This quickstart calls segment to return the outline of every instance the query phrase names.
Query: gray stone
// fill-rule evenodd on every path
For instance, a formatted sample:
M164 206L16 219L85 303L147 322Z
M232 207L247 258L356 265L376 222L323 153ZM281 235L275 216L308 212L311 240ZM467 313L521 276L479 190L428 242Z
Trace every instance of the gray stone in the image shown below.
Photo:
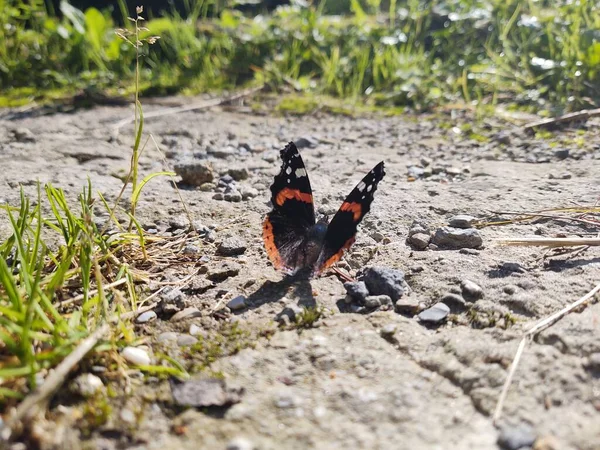
M466 303L464 299L460 295L453 293L445 293L441 299L441 302L449 307L452 312L458 313L462 312L466 310Z
M419 312L420 308L420 304L417 298L410 296L405 296L398 300L395 304L396 311L399 313L413 315Z
M384 237L385 236L381 233L377 231L375 231L369 236L377 242L379 242L383 241Z
M188 307L178 312L172 316L170 320L174 322L189 318L200 317L202 314L197 308L193 307Z
M175 164L174 167L175 172L182 178L182 183L191 186L200 186L205 183L212 182L214 178L214 172L210 163L203 161L191 160L189 161L182 161Z
M219 180L219 186L225 186L234 183L235 180L234 179L231 175L227 174L222 176L221 176Z
M243 295L239 295L231 300L227 303L227 307L231 309L233 311L240 310L246 308L246 299Z
M223 148L217 148L210 146L206 146L206 152L214 158L223 159L235 156L239 153L236 147L230 146Z
M390 337L394 335L396 333L397 329L397 325L393 323L390 323L381 328L380 333L382 337Z
M175 342L178 338L178 333L174 332L162 332L164 333L160 333L157 337L157 342L158 342L162 343L171 341Z
M432 243L436 245L440 248L450 249L471 248L477 248L481 246L483 242L481 236L477 230L472 228L468 229L461 229L450 227L442 227L437 229L432 239Z
M248 186L242 186L240 190L242 197L243 200L247 200L254 197L258 196L259 192L258 190L252 187Z
M443 303L440 302L427 309L421 312L418 316L419 320L423 322L431 323L435 324L443 322L447 317L450 313L450 308Z
M136 323L142 324L145 323L149 322L156 319L157 315L155 311L150 310L143 313L136 317Z
M407 172L408 177L415 179L418 179L424 176L425 171L422 167L416 166L412 166L408 167Z
M212 198L215 200L224 200L225 195L223 193L219 192L218 192L214 194Z
M555 149L554 151L554 155L557 159L562 160L563 160L569 157L570 152L569 149Z
M510 134L505 131L500 131L494 135L492 139L499 144L508 145L510 144Z
M177 345L182 346L190 346L195 344L199 341L198 340L197 338L188 334L181 334L177 339Z
M428 247L430 240L430 235L423 233L416 233L408 237L407 241L410 246L417 250L424 250Z
M472 281L467 279L463 279L461 283L461 290L463 298L468 301L475 301L479 299L483 298L484 294L483 289L479 285Z
M520 263L516 262L504 262L500 265L499 270L503 272L525 273L527 271L526 270Z
M242 194L237 190L231 190L233 191L224 194L224 200L229 202L233 202L237 203L242 201Z
M238 181L245 180L249 178L249 173L247 169L245 168L232 168L228 170L228 174L234 179L232 180Z
M317 146L318 144L318 140L308 137L300 137L294 141L295 144L298 149L307 148L313 148Z
M220 244L217 249L217 255L224 256L234 256L243 254L247 250L247 245L245 241L240 238L236 236L232 236L224 239Z
M451 227L465 229L472 228L474 224L478 219L472 216L464 214L460 214L451 217L448 221L448 225Z
M197 245L189 244L187 244L182 251L183 254L188 255L196 255L200 254L201 250L200 249Z
M206 183L202 183L199 187L200 191L205 192L209 192L213 191L216 187L216 186L214 183L210 182L204 182Z
M387 295L395 302L403 295L405 288L404 274L402 271L385 267L377 266L366 269L363 279L371 295Z
M344 287L347 293L351 298L360 302L364 302L365 298L369 295L369 292L366 285L363 281L358 281L354 282L348 282L344 283Z
M420 233L429 235L430 233L429 225L425 222L421 220L414 220L411 224L409 228L409 234L408 232L409 237L415 234Z
M382 294L380 295L372 295L365 298L364 302L364 306L371 309L386 305L390 305L392 303L392 299L388 295Z
M203 407L232 405L230 404L239 403L244 392L244 388L229 388L224 380L214 378L192 379L181 382L173 378L169 380L174 403L178 405L182 406Z
M195 324L191 324L189 330L189 334L193 336L205 335L203 334L205 334L203 329L197 325Z
M502 449L509 450L518 450L524 447L531 447L536 439L537 435L532 427L524 423L519 424L514 426L510 425L504 426L501 430L498 439L498 444Z
M174 230L181 229L187 229L189 225L189 222L186 216L176 216L169 219L169 227Z

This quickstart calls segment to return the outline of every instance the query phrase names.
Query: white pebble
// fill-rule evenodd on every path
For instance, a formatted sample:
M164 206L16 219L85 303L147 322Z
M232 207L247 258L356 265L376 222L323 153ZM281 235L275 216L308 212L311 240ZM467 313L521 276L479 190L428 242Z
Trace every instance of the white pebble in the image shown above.
M124 359L129 362L136 365L150 365L151 361L150 357L146 351L140 348L132 347L127 347L122 350L121 354Z
M83 397L91 397L104 388L103 382L100 378L95 375L89 373L85 373L80 375L76 377L72 384L73 390Z

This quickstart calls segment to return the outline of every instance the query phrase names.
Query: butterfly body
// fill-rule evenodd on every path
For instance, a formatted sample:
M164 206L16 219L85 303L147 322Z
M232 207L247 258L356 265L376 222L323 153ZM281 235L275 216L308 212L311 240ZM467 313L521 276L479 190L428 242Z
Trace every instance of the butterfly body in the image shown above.
M385 174L383 161L374 167L351 192L330 222L325 217L316 222L315 217L312 191L304 163L294 143L290 142L281 152L282 166L271 187L271 200L273 207L263 222L263 237L267 253L276 268L292 273L307 269L314 275L318 275L326 268L338 261L346 250L353 244L358 225L369 210L377 186Z

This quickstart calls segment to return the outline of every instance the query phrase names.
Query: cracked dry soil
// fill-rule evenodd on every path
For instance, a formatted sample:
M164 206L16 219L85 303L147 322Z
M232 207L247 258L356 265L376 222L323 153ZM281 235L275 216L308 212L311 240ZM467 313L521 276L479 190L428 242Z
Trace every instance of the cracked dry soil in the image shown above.
M148 337L150 350L177 353L178 342L160 343L159 336L187 336L192 326L202 335L233 320L252 337L252 344L210 362L208 369L225 377L226 383L246 389L240 402L216 413L205 409L172 409L166 380L132 378L133 395L113 400L113 418L86 438L54 407L49 416L52 432L62 431L64 440L59 448L208 449L497 449L501 431L509 434L526 425L537 449L600 449L600 302L561 320L528 347L507 398L501 428L493 427L491 416L522 332L536 321L584 295L600 280L600 255L594 247L574 256L544 258L544 249L493 245L496 239L542 235L588 236L599 231L583 224L546 219L480 229L484 246L477 250L412 250L405 242L412 221L426 221L434 230L456 214L481 216L491 211L529 211L575 203L592 204L598 199L600 182L599 122L590 121L586 127L557 133L552 144L521 132L509 124L489 122L483 129L490 140L471 140L459 128L472 120L467 116L410 116L387 118L352 118L333 116L282 117L256 114L238 107L185 113L147 120L145 131L154 135L167 157L167 161L149 144L140 159L143 174L172 168L176 161L195 160L212 163L216 184L226 173L248 172L248 178L235 182L246 200L216 194L214 190L182 187L181 193L194 220L202 222L210 232L194 241L207 273L196 276L197 289L183 290L175 309L197 307L202 315L174 322L159 313L158 320L135 327L138 334ZM344 197L369 169L384 159L387 173L343 266L353 274L360 268L376 265L404 270L413 300L429 307L449 292L460 293L460 282L467 278L482 287L485 296L438 326L426 327L415 317L390 310L359 314L345 311L343 283L332 272L311 281L290 283L268 263L261 239L261 221L269 209L269 186L280 165L278 150L289 141L304 138L307 145L301 152L311 180L318 214L335 212ZM89 176L95 189L114 200L122 184L116 176L128 169L132 127L113 133L112 125L132 113L128 107L101 107L69 114L10 118L0 121L1 201L17 205L20 185L34 198L38 179L64 188L74 200ZM146 186L138 210L144 228L168 235L184 212L175 191L167 178L155 178ZM274 318L286 305L321 306L326 311L314 328L299 330L274 326ZM220 256L216 250L220 242L234 235L248 248L239 256ZM136 426L123 429L118 413L129 406L139 412ZM245 307L233 312L223 306L239 294L247 298ZM189 274L174 266L163 273L163 280L178 280ZM514 324L493 320L489 317L512 317ZM432 167L432 177L421 177L423 167ZM8 224L2 219L0 233L5 237ZM226 275L207 277L227 266Z

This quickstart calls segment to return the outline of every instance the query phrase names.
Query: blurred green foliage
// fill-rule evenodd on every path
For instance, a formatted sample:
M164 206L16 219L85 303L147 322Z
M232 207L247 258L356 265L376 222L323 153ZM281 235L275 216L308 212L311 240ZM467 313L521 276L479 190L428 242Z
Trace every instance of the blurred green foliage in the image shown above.
M267 83L274 87L291 85L299 91L365 100L372 105L405 106L423 109L450 102L465 101L481 105L505 103L532 110L571 110L597 104L600 97L600 6L596 1L438 0L325 0L318 5L295 4L280 7L270 14L247 17L237 10L224 8L217 17L205 17L209 0L194 2L188 18L176 14L148 21L149 34L162 37L144 57L141 85L146 94L190 93L233 88L251 83ZM82 12L62 1L60 8L62 19L47 13L42 0L0 0L0 88L5 96L22 102L95 87L113 95L127 93L133 76L135 52L114 34L115 26L109 14L92 8Z

